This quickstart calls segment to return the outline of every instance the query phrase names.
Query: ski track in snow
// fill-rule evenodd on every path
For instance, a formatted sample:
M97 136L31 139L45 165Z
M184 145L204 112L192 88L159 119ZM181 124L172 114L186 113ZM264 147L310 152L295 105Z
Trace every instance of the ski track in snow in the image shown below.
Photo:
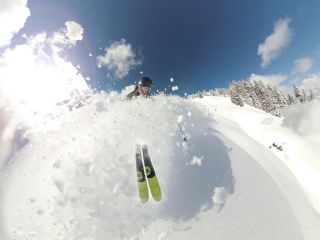
M217 106L205 107L196 102L173 96L157 96L152 99L121 100L121 96L116 94L100 94L94 96L87 105L47 122L44 130L41 126L30 129L25 135L29 142L14 156L6 166L4 178L3 211L4 227L9 239L22 240L66 239L70 240L135 239L260 239L319 239L319 217L310 206L294 178L284 166L276 162L277 158L266 149L246 135L237 124L216 111ZM159 204L151 199L145 204L139 203L135 170L134 147L137 143L148 145L151 158L161 186L164 198ZM177 124L179 123L189 142L185 142Z

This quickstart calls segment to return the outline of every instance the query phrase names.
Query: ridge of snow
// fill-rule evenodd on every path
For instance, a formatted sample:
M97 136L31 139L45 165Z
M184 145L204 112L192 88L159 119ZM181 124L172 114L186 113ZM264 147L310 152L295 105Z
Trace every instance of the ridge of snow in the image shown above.
M320 114L320 106L319 102L314 102L295 105L291 106L288 110L284 110L285 113L289 111L288 118L281 118L273 116L262 111L249 106L242 108L233 106L223 98L219 97L207 97L195 101L200 103L206 107L206 110L213 114L221 116L236 123L245 133L255 141L259 143L266 148L270 148L274 155L284 164L288 167L300 183L313 207L320 213L320 193L318 190L318 183L320 183L320 162L318 161L320 141L320 131L318 127L314 122L319 120ZM288 128L286 122L293 118L295 122L302 121L303 116L308 119L303 124L303 129L306 136L301 136L301 129ZM280 151L272 147L272 143L278 143L283 147L284 151ZM310 114L309 118L302 113L309 111L308 107L312 108L317 113ZM311 130L312 134L308 134L308 126ZM294 123L295 127L298 123Z

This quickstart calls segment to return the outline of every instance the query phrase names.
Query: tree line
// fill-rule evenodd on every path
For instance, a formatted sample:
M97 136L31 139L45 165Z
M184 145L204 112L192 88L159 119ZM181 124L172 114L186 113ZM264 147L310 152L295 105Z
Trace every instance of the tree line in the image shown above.
M239 106L243 106L246 104L255 107L264 111L272 114L276 116L281 116L279 109L289 105L311 101L314 99L314 95L311 89L307 92L303 89L300 89L294 84L292 92L285 92L281 90L277 87L272 85L263 83L261 80L250 81L246 80L241 81L232 81L228 89L223 88L211 90L207 92L199 92L195 95L198 97L209 96L226 96L230 98L231 102Z

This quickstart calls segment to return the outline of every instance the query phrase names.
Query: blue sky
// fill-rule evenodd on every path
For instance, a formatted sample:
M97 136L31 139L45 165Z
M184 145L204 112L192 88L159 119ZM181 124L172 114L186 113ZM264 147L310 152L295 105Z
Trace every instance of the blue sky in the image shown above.
M42 31L51 32L63 26L66 21L74 21L80 24L84 30L83 40L65 56L75 64L80 64L82 75L90 77L92 83L105 90L119 90L125 86L132 84L139 76L141 71L154 80L155 88L162 90L170 84L170 77L173 77L179 88L178 94L188 93L222 87L227 87L230 81L247 79L254 74L261 76L280 75L285 76L286 83L301 82L311 73L316 74L320 72L319 66L320 48L320 17L319 13L320 1L312 0L284 0L280 1L264 0L228 0L224 1L210 0L184 0L174 1L164 0L160 1L140 0L93 0L89 1L67 0L29 0L27 5L31 13L20 33L25 33L29 35L36 34ZM99 68L97 64L97 57L105 54L104 49L121 40L126 44L130 44L132 51L136 54L132 61L137 61L121 79L116 78L113 70L108 70L106 65ZM262 66L262 54L258 55L258 46L266 42L267 37L273 34L279 21L283 23L287 35L282 37L281 29L275 37L279 48L274 49L275 55L266 66ZM269 46L265 46L266 56L274 53ZM299 71L293 70L299 62L303 65ZM19 42L19 34L13 42Z

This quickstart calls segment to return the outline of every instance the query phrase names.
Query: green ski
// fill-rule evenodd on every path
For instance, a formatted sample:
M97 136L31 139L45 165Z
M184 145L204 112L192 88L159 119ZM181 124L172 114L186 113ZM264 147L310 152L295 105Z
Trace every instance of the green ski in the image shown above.
M148 193L148 188L145 174L144 169L142 158L141 149L140 145L136 145L136 164L137 178L139 194L140 199L142 203L144 203L148 201L149 194Z
M149 155L147 146L145 145L143 145L142 149L143 155L144 165L147 178L149 187L153 198L156 201L160 201L162 197L162 195L159 183Z

